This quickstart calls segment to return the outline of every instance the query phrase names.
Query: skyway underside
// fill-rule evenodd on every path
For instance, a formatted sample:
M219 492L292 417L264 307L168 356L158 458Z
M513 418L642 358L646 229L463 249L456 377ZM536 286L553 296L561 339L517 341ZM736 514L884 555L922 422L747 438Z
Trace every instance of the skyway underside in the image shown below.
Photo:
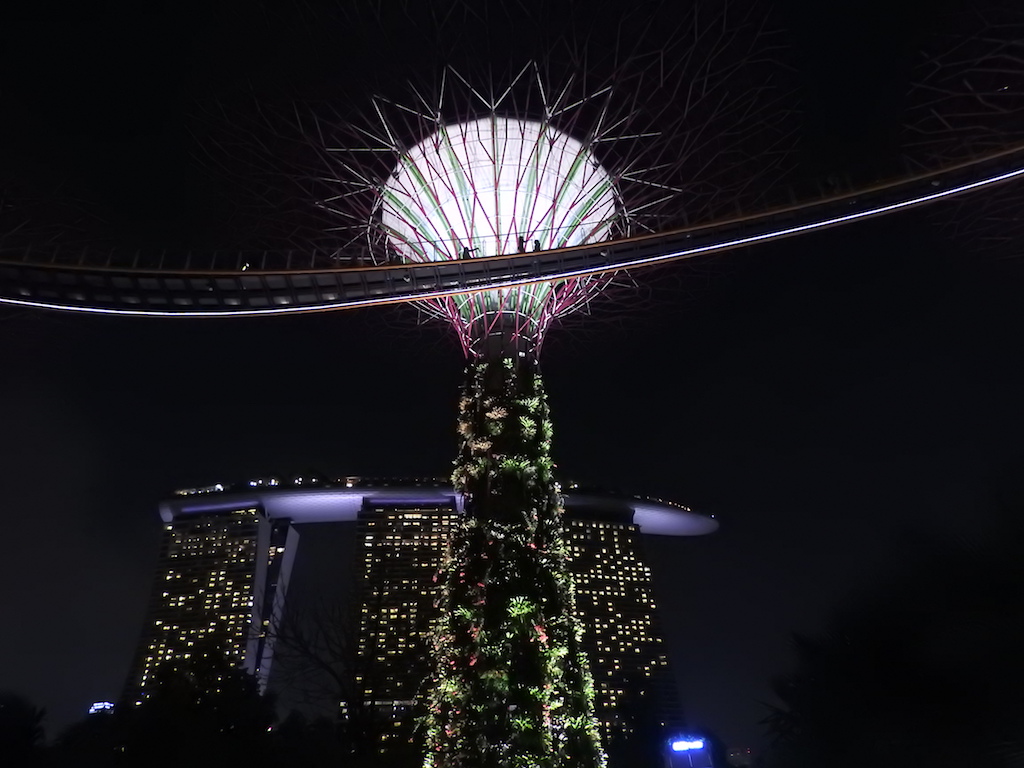
M901 211L1017 179L1024 175L1024 147L941 171L811 203L705 226L564 249L464 260L372 267L313 269L263 269L262 262L241 254L208 259L204 269L143 269L130 260L120 265L111 253L97 258L83 253L73 265L44 252L0 252L0 303L31 307L97 313L151 316L222 317L335 310L408 301L643 267L722 252Z

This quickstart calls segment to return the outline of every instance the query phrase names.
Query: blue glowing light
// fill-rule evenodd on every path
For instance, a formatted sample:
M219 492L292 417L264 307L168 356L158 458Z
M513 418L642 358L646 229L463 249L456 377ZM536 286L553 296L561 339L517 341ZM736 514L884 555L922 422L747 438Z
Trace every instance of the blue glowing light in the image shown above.
M679 740L674 740L671 744L672 751L677 752L704 749L704 743L703 739L681 739Z
M101 712L108 712L114 710L114 706L113 702L103 701L92 703L89 709L89 714L95 714Z

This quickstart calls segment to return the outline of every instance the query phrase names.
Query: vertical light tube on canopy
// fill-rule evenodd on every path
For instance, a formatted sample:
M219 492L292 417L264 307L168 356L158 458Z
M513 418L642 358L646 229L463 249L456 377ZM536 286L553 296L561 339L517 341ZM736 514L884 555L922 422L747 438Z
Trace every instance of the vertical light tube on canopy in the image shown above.
M607 239L620 213L614 182L586 145L544 123L491 115L479 120L438 127L438 131L403 154L380 194L380 223L389 245L401 259L419 263L568 247ZM468 357L489 357L488 347L496 346L536 354L553 319L575 310L608 282L606 277L590 277L554 283L546 282L506 289L425 301L427 311L449 321L457 330Z
M562 505L550 455L551 423L536 357L552 320L576 309L606 284L606 278L584 278L433 300L426 309L450 322L457 330L469 360L459 416L460 450L452 480L465 497L465 524L455 533L441 577L440 615L432 636L434 670L427 695L427 768L519 766L593 768L605 765L594 710L593 685L575 616L575 598L562 529ZM607 239L621 214L614 183L587 145L545 123L491 115L474 121L440 126L436 133L402 154L390 178L380 187L379 218L390 249L404 261L440 261L563 247Z

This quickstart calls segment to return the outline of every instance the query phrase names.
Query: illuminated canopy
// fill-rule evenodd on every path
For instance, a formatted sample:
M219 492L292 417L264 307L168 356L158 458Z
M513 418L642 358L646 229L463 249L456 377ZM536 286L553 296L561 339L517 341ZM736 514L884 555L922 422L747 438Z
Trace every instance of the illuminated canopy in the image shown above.
M589 146L542 122L491 115L482 119L442 126L431 136L402 154L391 176L380 189L380 223L391 249L404 261L427 262L545 250L608 240L621 212L613 179L595 158ZM456 325L468 353L480 353L477 344L492 336L538 346L552 319L571 312L605 284L606 278L586 277L555 283L550 282L428 301L430 310Z
M617 209L613 181L584 144L540 122L493 116L445 127L404 154L383 189L381 219L393 247L408 261L429 261L461 258L466 248L475 256L510 254L538 243L543 250L606 240Z

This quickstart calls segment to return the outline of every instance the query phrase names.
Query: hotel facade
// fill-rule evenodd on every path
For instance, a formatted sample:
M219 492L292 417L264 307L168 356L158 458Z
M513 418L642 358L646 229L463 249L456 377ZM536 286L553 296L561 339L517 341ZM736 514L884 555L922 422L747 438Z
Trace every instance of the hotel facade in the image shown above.
M234 485L181 490L160 505L163 531L157 571L139 645L122 698L128 704L142 702L154 687L158 666L215 650L256 676L263 688L270 682L276 631L284 616L291 568L299 551L299 529L306 523L337 523L357 526L356 661L352 670L351 701L338 701L343 716L355 707L371 708L385 725L378 734L382 755L414 738L414 721L422 683L429 671L426 636L436 611L436 578L450 534L462 515L461 501L450 485L434 480L376 480L348 477L327 482L316 478L294 478L287 482L271 477ZM718 527L714 520L672 503L570 487L564 492L566 544L576 585L576 602L595 685L597 713L612 763L638 727L638 713L668 734L682 727L682 715L656 606L651 571L642 552L644 535L692 536L710 533Z

